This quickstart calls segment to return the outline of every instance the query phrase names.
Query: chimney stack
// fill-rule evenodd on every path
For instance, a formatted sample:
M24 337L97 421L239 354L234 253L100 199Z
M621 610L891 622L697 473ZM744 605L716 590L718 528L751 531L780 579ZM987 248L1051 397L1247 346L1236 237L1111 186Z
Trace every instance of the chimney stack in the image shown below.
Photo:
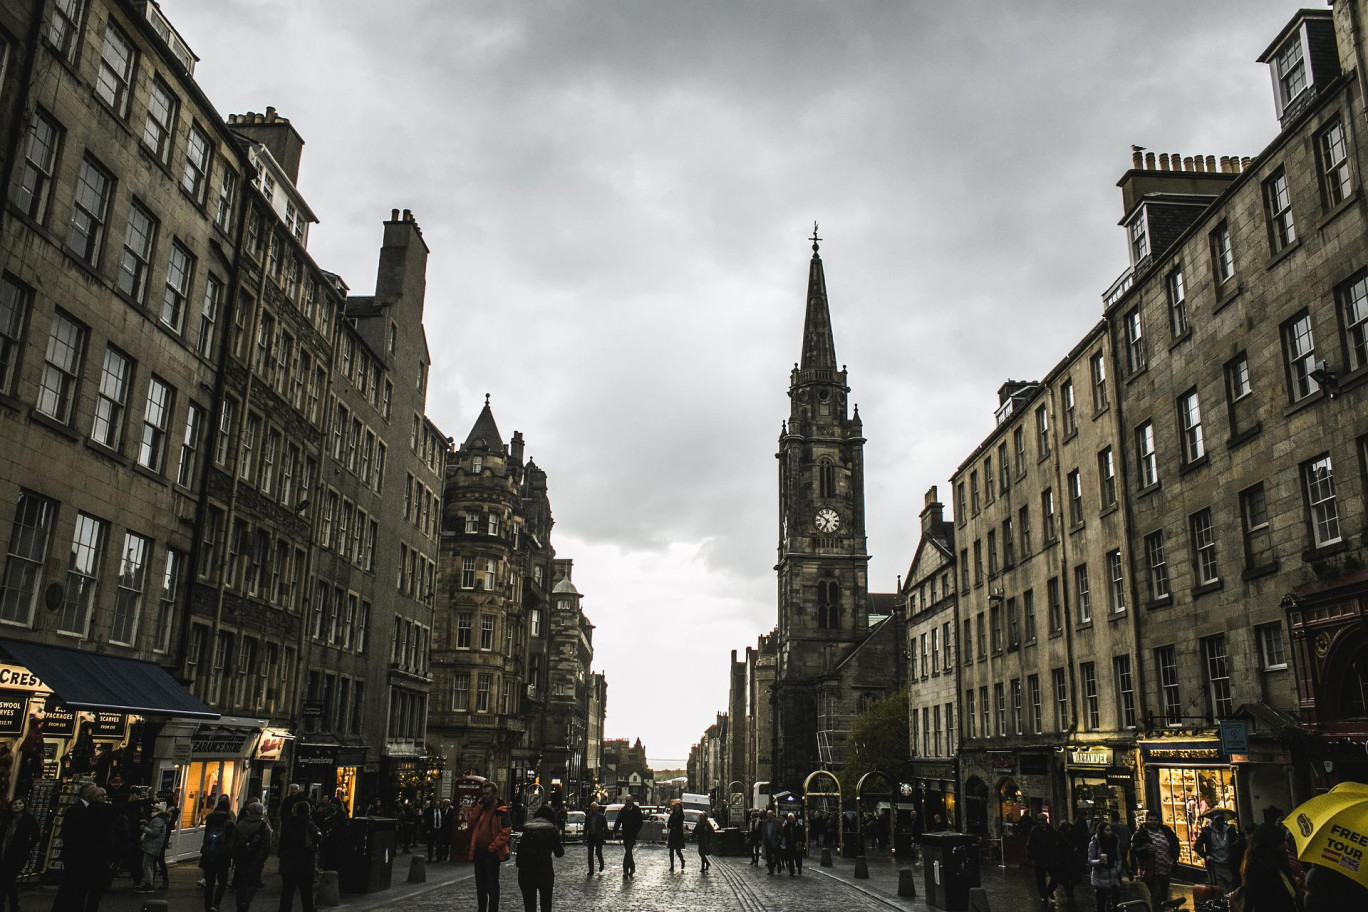
M252 112L242 115L229 115L228 122L233 130L266 147L271 155L284 171L292 184L297 185L300 162L304 141L287 118L279 115L274 107L268 106L264 115Z

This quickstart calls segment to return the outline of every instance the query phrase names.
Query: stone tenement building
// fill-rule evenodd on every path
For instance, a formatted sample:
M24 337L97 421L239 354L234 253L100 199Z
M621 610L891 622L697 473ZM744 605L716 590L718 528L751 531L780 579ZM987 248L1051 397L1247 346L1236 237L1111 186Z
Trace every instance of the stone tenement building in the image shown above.
M933 486L925 495L921 521L921 536L900 590L906 622L906 652L908 665L910 765L913 773L912 796L927 827L938 813L948 820L956 819L958 694L956 656L958 641L954 525L944 519L944 509Z
M1115 353L1119 442L1124 447L1134 603L1143 606L1138 679L1141 783L1148 804L1160 807L1182 837L1193 825L1180 812L1184 799L1234 808L1247 821L1267 806L1288 807L1335 782L1367 779L1368 696L1368 574L1363 569L1368 507L1368 235L1363 199L1364 155L1355 138L1368 130L1361 67L1365 52L1360 27L1368 5L1355 0L1297 13L1258 59L1270 67L1280 133L1252 160L1225 160L1139 157L1120 183L1132 263L1106 298L1107 327ZM1228 749L1213 738L1214 726L1232 722L1248 733L1248 746Z
M581 597L572 580L573 562L568 559L555 559L553 599L548 621L549 635L547 645L546 706L540 770L544 784L549 783L553 791L574 799L576 805L585 806L591 798L595 783L588 762L592 694L590 677L593 657L593 626L584 614L580 604Z
M960 818L967 831L997 833L1024 813L1045 813L1052 819L1137 807L1130 767L1138 709L1134 644L1135 602L1127 588L1128 553L1117 468L1118 454L1108 338L1100 322L1039 382L1008 382L1000 389L995 428L951 477L955 498L958 583L958 649L951 659L959 678Z
M218 793L239 797L297 780L316 793L340 789L345 800L418 793L421 777L439 494L446 443L424 410L429 360L421 326L426 249L412 215L395 211L385 230L374 297L351 297L342 279L319 268L306 249L313 214L296 185L304 140L274 111L222 119L194 81L195 54L154 3L119 0L63 1L4 11L4 137L3 286L0 301L0 411L7 456L0 495L9 506L0 610L4 658L31 671L29 690L7 689L0 697L19 704L20 735L38 726L62 763L41 772L82 774L91 748L106 747L125 764L130 786L174 787L181 795L180 845L193 852L199 819ZM70 673L56 694L40 682L58 668ZM131 683L112 696L98 690L112 673ZM32 779L3 783L18 794Z
M540 799L579 805L593 792L592 772L587 764L591 695L592 627L583 615L567 561L556 561L550 537L553 525L545 473L530 460L524 464L524 440L519 432L505 445L487 401L463 445L449 456L444 485L440 569L433 660L436 688L441 697L430 709L430 730L450 773L474 772L509 784L507 792L517 816L539 788ZM601 733L603 702L599 700L597 723Z
M1197 864L1192 847L1203 810L1226 806L1247 822L1269 807L1287 809L1322 788L1368 776L1368 638L1362 622L1368 602L1364 531L1368 526L1368 247L1361 181L1366 159L1353 138L1368 129L1358 63L1365 55L1355 23L1368 14L1362 0L1297 13L1259 59L1271 68L1279 135L1255 158L1140 154L1120 182L1131 265L1104 295L1104 316L1039 383L1007 383L1000 392L997 428L955 472L960 763L962 819L968 832L999 834L1023 810L1059 815L1153 807L1180 835L1182 864Z

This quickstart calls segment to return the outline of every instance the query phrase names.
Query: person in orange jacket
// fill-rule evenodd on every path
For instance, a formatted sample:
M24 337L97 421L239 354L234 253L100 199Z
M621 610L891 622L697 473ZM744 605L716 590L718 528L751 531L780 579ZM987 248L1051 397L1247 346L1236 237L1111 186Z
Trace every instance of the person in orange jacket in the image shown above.
M471 830L469 857L474 865L478 912L497 912L499 905L499 864L508 857L511 832L507 807L499 802L496 784L486 781L481 787L481 798L469 818Z

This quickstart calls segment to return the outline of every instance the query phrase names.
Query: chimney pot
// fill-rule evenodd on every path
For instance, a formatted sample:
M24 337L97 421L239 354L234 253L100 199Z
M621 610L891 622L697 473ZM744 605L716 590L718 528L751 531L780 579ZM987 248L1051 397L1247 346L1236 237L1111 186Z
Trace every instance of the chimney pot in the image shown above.
M1143 169L1143 153L1137 150L1138 151L1133 151L1132 160L1132 167L1137 170Z
M398 221L400 213L399 209L395 208L391 212L391 221Z
M1170 170L1170 158L1168 153L1159 153L1158 160L1160 170L1166 171Z
M1199 155L1194 157L1195 170L1201 174L1207 170L1203 156Z
M1216 172L1216 161L1214 155L1207 155L1206 160L1207 170L1211 172Z
M1183 170L1188 171L1194 171L1194 165L1192 156L1186 156L1183 161Z
M1155 170L1156 164L1156 156L1154 152L1145 152L1145 166L1147 170Z
M412 222L413 220L411 210L407 209L403 209L403 217L406 222Z
M1247 156L1241 159L1241 166L1243 170L1247 170L1253 160Z

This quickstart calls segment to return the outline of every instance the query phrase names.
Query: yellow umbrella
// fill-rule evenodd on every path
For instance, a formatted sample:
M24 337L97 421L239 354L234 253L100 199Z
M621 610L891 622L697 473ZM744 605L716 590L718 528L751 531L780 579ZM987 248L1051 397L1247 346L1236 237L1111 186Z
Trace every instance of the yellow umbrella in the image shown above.
M1312 798L1292 811L1282 822L1293 834L1300 860L1333 869L1368 888L1368 784L1347 782L1333 787L1330 791Z

